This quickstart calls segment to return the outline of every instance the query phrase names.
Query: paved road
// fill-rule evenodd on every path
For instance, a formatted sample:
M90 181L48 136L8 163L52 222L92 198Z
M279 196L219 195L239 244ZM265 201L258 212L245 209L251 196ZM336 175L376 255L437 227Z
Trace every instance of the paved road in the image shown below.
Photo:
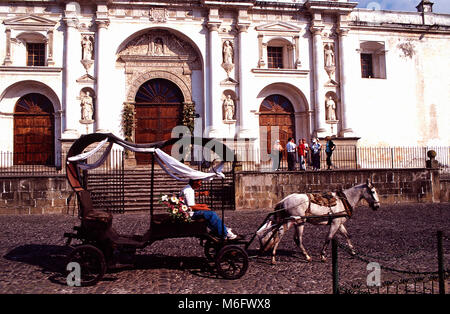
M313 259L309 264L304 260L292 240L293 230L280 243L277 266L270 265L270 256L251 257L247 274L239 280L225 280L217 277L204 258L203 249L195 238L172 239L156 242L139 253L135 269L105 274L105 278L94 287L68 287L59 272L67 250L64 246L63 233L71 231L73 225L78 224L77 218L69 215L57 215L15 216L0 216L0 293L109 293L166 293L189 294L193 293L240 294L267 294L332 293L331 261L323 262L319 261L319 252L328 228L309 225L305 228L304 243ZM384 206L376 212L364 206L358 207L353 218L347 222L347 228L358 251L384 267L421 272L437 271L436 250L436 230L450 231L450 203L440 204L417 204ZM339 258L340 283L345 286L365 284L368 273L366 269L367 263L360 259L351 257L342 250ZM241 234L249 234L254 231L267 215L267 211L226 212L225 218L228 225ZM115 215L113 223L116 229L123 233L141 234L145 232L148 222L148 214ZM382 270L381 280L399 280L403 274ZM444 242L446 269L450 268L450 241L445 237ZM250 255L256 254L257 242L250 247ZM344 243L343 238L339 236L339 242Z

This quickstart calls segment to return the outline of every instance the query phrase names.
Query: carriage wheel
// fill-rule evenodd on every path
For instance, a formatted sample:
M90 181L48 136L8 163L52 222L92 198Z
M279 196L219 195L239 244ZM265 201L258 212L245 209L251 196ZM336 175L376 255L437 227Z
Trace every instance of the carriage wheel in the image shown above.
M222 248L217 255L216 262L215 262L217 270L220 275L226 279L237 279L241 277L246 273L248 266L248 255L241 247L228 245Z
M219 250L219 248L217 244L211 241L207 240L204 245L204 252L206 257L209 262L215 261L217 255Z
M80 265L80 282L81 286L88 286L96 284L100 280L102 279L106 271L106 264L104 255L99 249L92 245L80 245L73 250L68 257L67 263L75 262Z

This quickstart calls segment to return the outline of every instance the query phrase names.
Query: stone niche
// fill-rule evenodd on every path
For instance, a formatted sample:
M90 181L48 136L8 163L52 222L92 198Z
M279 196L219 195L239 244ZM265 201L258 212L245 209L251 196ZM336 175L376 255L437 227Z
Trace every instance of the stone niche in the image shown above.
M118 61L124 63L126 77L127 101L133 101L137 91L142 84L147 80L154 78L164 78L169 79L179 86L183 93L186 101L191 101L192 82L191 78L192 70L202 70L200 57L192 45L174 34L166 30L155 29L139 35L132 39L120 50Z

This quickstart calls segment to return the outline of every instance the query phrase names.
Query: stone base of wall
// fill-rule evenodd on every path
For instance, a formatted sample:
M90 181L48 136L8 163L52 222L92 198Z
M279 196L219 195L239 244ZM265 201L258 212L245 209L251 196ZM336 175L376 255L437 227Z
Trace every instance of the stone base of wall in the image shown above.
M69 185L65 176L59 176L7 177L0 177L1 198L0 203L0 214L57 214L66 213L69 209L68 199L72 193L72 189Z
M308 172L284 172L266 173L256 172L252 173L244 172L236 174L236 191L235 195L236 209L272 209L282 199L292 193L305 193L331 191L348 188L365 182L369 178L377 189L381 203L426 202L449 202L449 196L448 188L450 181L439 181L439 170L419 169L375 169L370 170L344 170Z

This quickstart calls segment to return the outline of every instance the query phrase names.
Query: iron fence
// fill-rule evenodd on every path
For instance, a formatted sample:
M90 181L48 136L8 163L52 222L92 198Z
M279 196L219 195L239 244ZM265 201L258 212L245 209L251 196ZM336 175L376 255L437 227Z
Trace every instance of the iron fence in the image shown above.
M336 146L331 158L332 164L332 169L346 169L350 170L357 169L396 169L419 168L425 168L428 157L427 152L433 149L436 153L436 159L442 172L450 173L450 147L438 147L434 146L420 147L368 147L346 146ZM235 151L240 171L272 171L279 170L284 171L288 169L287 164L287 157L285 153L280 161L280 167L276 167L277 159L268 153L251 148L237 148ZM326 160L326 153L323 148L320 152L320 169L327 169ZM306 158L306 170L312 170L312 163L310 152ZM299 160L297 155L295 169L300 170Z
M400 147L368 147L344 146L338 145L332 155L332 169L392 169L425 168L428 158L427 153L430 149L436 151L436 156L441 172L450 174L450 146ZM42 175L65 174L65 167L66 153L56 154L51 164L36 164L31 162L40 158L17 158L20 153L6 152L0 152L0 175ZM274 165L275 159L268 153L252 147L247 146L234 148L235 160L225 163L223 171L230 172L235 165L237 171L264 171L287 170L287 157L284 153L278 169ZM113 149L105 163L98 168L91 171L93 173L103 173L109 170L120 168L123 161L127 157L123 150ZM327 169L325 149L321 149L320 154L320 169ZM306 163L306 169L312 171L311 154L307 154ZM92 162L98 159L102 153L101 151L89 158L88 163ZM192 167L204 167L204 161L199 164L191 164ZM32 160L29 162L16 163L16 160ZM297 159L295 170L301 170ZM210 163L214 163L214 158L209 157Z

